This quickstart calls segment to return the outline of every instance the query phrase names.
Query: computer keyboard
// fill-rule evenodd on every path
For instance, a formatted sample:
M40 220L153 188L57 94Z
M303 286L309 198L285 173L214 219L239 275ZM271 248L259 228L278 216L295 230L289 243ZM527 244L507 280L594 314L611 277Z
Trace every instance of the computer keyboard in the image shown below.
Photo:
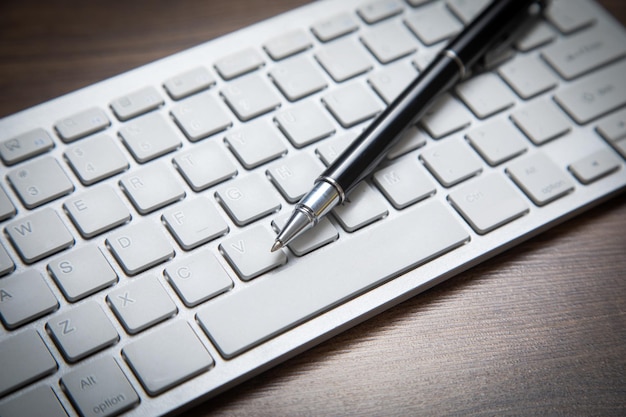
M625 185L626 131L626 36L622 27L593 2L553 1L545 19L516 42L511 57L494 69L477 74L441 98L421 122L410 128L379 169L313 230L277 253L269 252L277 229L315 178L487 2L483 1L345 0L314 3L0 120L0 157L3 165L0 201L0 416L155 415L175 412L187 404L210 397L336 333L578 213L623 190Z

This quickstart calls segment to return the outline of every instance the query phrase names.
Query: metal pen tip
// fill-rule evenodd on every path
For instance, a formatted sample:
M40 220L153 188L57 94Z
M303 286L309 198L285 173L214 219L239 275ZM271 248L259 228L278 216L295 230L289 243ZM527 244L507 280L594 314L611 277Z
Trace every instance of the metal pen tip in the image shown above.
M277 238L271 248L271 252L274 252L284 247L284 243L279 240Z

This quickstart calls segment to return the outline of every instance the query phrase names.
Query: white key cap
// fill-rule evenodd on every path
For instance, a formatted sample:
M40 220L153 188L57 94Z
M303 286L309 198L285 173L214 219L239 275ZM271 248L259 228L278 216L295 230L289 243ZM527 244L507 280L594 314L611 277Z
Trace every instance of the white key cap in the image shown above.
M467 148L468 145L461 140L449 140L427 150L419 156L428 169L444 187L450 187L458 183L476 175L482 171L482 164L476 155Z
M83 246L64 255L55 259L49 263L47 267L49 272L67 299L73 303L87 296L116 283L118 277L100 250L95 246Z
M303 51L312 47L312 42L307 33L301 29L295 29L278 36L272 38L266 41L263 45L263 47L273 60L280 60Z
M374 181L394 207L398 209L402 209L407 207L434 194L436 189L432 181L426 174L423 168L416 158L405 158L397 162L376 172L373 177Z
M375 23L401 13L403 9L401 3L397 0L375 0L358 7L357 12L362 19L368 23L371 24Z
M186 250L192 249L227 233L229 229L227 225L218 212L213 203L204 197L200 197L195 199L184 201L170 208L163 213L162 219L181 247Z
M493 173L478 178L453 191L448 197L450 201L477 233L485 234L527 213L529 208L525 200L507 179L500 174Z
M56 315L46 324L46 328L64 357L69 362L75 362L117 342L120 337L100 306L93 300L89 300L74 308Z
M318 252L319 257L301 258L298 263L291 264L273 273L271 279L262 279L247 287L246 291L232 292L216 299L201 308L196 317L203 328L224 357L231 358L347 300L355 297L405 271L462 245L470 237L459 222L441 202L434 201L407 209L406 215L380 221L368 228L366 239L340 239L332 245L332 250ZM362 262L346 262L346 259L360 259L369 257L386 260L376 264L376 269ZM396 236L402 234L410 240L397 240ZM414 232L406 234L407 228ZM269 253L265 247L262 252ZM266 242L271 244L272 237Z
M322 217L315 226L297 237L286 246L297 256L303 256L319 248L337 240L339 236L337 229L333 225L327 217ZM272 221L272 225L278 233L285 225L290 215L284 212L284 215Z
M218 188L216 192L216 197L232 219L238 226L243 226L279 210L281 206L280 200L276 192L267 181L265 177L255 173L234 180Z
M232 125L232 121L221 103L219 103L210 93L200 93L181 102L172 108L171 114L178 125L190 141L194 142L224 130Z
M165 269L164 274L183 302L189 307L193 307L205 301L231 289L233 285L232 280L213 254L207 250L197 252L181 261L171 264Z
M329 166L358 136L356 132L352 132L331 138L325 141L319 146L317 147L316 152L326 166Z
M621 34L603 29L591 29L572 36L548 46L542 51L541 55L563 78L570 80L618 59L626 54L625 38Z
M316 23L312 25L311 30L320 41L326 42L347 34L358 29L358 25L354 18L349 13L340 13L342 14L335 15Z
M263 59L257 51L251 48L248 48L224 57L215 62L215 67L218 72L224 79L228 80L233 78L255 70L264 65Z
M362 182L353 190L348 195L346 201L332 210L335 217L346 231L353 232L381 219L388 215L388 209L382 196L375 190L370 187L366 182Z
M527 148L527 142L519 131L513 125L509 120L500 118L498 119L492 119L483 124L479 127L471 130L467 133L467 137L472 146L477 150L486 162L493 166L500 164L524 152Z
M416 11L407 15L405 22L411 31L426 45L431 45L449 38L453 36L461 30L463 26L446 8L442 2L437 4L429 5L422 7Z
M569 167L570 170L581 183L588 184L597 180L617 170L620 166L620 160L610 149L602 149L591 154L573 163Z
M549 203L574 190L574 186L572 182L565 172L543 153L536 153L514 161L508 166L507 172L515 182L533 201L536 205L541 206Z
M426 145L427 136L425 132L420 128L416 126L411 126L402 133L402 136L396 144L391 147L387 155L387 159L393 159Z
M120 181L120 185L137 210L142 214L146 214L184 198L185 192L179 179L161 162L155 162L123 177Z
M386 104L390 104L417 76L417 72L412 65L405 61L401 61L390 65L381 70L372 73L368 78L368 82L380 97L384 100Z
M553 88L557 86L557 79L544 63L540 61L537 57L530 55L519 55L514 59L506 63L499 67L498 72L504 79L516 92L522 99L527 99Z
M370 29L361 36L361 40L370 51L381 63L385 64L415 52L418 43L409 31L403 26L399 25L395 22L382 23Z
M447 5L450 9L463 23L467 24L473 20L489 3L489 0L447 0Z
M38 128L0 142L0 157L6 165L12 165L46 152L55 146L49 134L44 129Z
M142 385L149 395L155 396L195 376L205 372L213 366L214 361L191 327L185 321L177 321L133 341L125 346L122 350L123 355ZM168 369L165 374L162 369Z
M110 105L118 119L124 121L148 112L161 106L164 102L158 91L153 87L144 87L116 99L112 101Z
M485 118L514 105L514 96L509 87L504 84L502 80L492 73L484 73L460 84L455 89L457 94L474 113L478 118Z
M140 332L151 326L175 315L178 311L176 306L156 277L150 276L145 276L132 281L127 285L111 292L107 296L107 302L113 310L127 332L131 334L135 334Z
M8 196L5 190L0 185L0 221L8 219L14 216L17 212L15 207Z
M308 57L302 56L298 56L285 61L275 66L268 74L280 90L288 100L294 101L319 91L327 87L327 82L318 66L315 66Z
M8 393L57 370L57 364L39 335L34 329L29 329L11 336L5 337L0 341L0 361L3 370L0 374L0 396Z
M446 93L436 100L436 101L421 119L420 123L424 128L433 138L438 139L442 137L464 128L471 123L471 115L465 106L455 99L450 94Z
M170 96L175 100L179 100L188 96L207 89L216 84L216 81L212 74L204 67L197 67L170 78L164 82L164 87Z
M173 127L158 113L153 113L138 118L126 124L120 129L119 134L122 140L137 162L143 163L170 152L181 146L181 141Z
M280 157L288 152L281 138L281 134L272 123L264 119L251 122L244 125L240 128L229 132L225 137L224 141L243 166L248 169L252 169L263 164Z
M115 360L111 357L104 356L86 364L75 367L61 378L60 383L75 407L83 417L113 417L133 407L139 403L139 397Z
M383 106L377 97L369 90L361 84L357 83L351 83L337 88L323 96L322 100L325 105L341 125L346 128L351 127L373 117L383 109Z
M192 189L195 191L200 191L233 177L237 174L237 170L234 164L230 159L228 154L220 143L213 141L208 141L194 147L192 150L180 153L172 161Z
M49 208L44 208L43 210L35 212L25 217L13 221L6 225L5 230L15 248L19 254L26 263L32 263L65 249L73 245L74 239L63 222L55 211Z
M74 187L64 171L59 164L57 160L50 157L45 157L30 162L9 172L7 178L15 190L26 207L30 209L34 208L72 192Z
M83 237L90 238L119 226L129 221L131 217L128 207L108 184L102 186L90 189L67 200L63 205L64 209Z
M174 252L169 242L161 230L154 223L147 221L132 224L109 236L106 240L106 244L108 248L113 254L120 265L130 275L138 274L143 271L169 259L174 256Z
M546 17L562 32L567 34L583 28L594 23L596 19L594 15L595 11L591 8L587 2L575 1L558 1L552 1L546 11Z
M221 93L229 106L241 121L246 121L268 112L280 106L281 102L279 97L271 86L262 77L257 74L251 74L233 81L228 84L222 89Z
M0 243L0 276L8 273L14 271L15 265L4 246Z
M315 180L323 170L322 164L316 159L308 153L298 153L294 155L284 158L270 166L266 173L286 200L292 203L298 202L304 194L310 190Z
M103 134L88 138L68 147L64 155L70 166L83 184L90 185L104 179L117 174L126 170L129 165L124 155L117 145L108 135Z
M336 82L341 82L361 74L368 71L372 68L372 64L371 59L363 46L353 39L347 38L326 45L321 49L316 52L315 57L323 67Z
M59 417L67 417L66 412L56 396L50 386L44 385L39 385L33 389L19 394L18 396L4 402L0 403L0 415L7 417L34 416Z
M0 317L4 325L10 329L14 329L37 318L52 312L58 308L58 303L56 299L40 273L34 269L28 269L25 272L14 274L0 280Z
M626 109L622 109L606 117L598 123L597 130L608 142L616 142L626 138Z
M546 44L554 40L556 36L554 29L546 21L540 21L535 24L515 42L515 47L522 52L526 52Z
M61 120L54 125L56 131L64 142L70 142L86 136L104 129L110 125L110 121L102 109L94 107L73 115Z
M620 107L626 103L626 68L626 60L619 63L593 73L578 82L559 91L554 98L578 124L584 124Z
M511 114L511 118L516 125L520 128L533 143L540 145L548 141L563 135L571 129L571 122L557 106L552 101L546 100L535 101L516 111Z
M306 101L294 105L283 110L277 113L274 119L280 129L296 148L300 148L329 136L335 133L335 127L326 112L316 103L312 101Z
M267 249L271 247L276 235L264 225L257 225L242 232L234 234L223 240L219 246L220 251L242 280L248 281L287 262L287 257L283 251L272 252Z

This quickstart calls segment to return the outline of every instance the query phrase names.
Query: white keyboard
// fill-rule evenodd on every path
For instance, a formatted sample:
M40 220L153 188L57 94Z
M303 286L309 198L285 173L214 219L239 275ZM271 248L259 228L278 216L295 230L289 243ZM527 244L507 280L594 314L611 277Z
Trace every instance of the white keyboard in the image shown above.
M495 69L475 75L441 98L419 125L411 127L380 168L322 223L279 253L269 252L277 230L315 178L483 6L487 1L347 0L316 2L207 43L0 120L0 228L0 416L74 416L155 415L173 412L189 403L208 398L326 338L580 212L623 190L626 185L626 32L614 19L591 1L554 1L543 21L515 43L515 54Z

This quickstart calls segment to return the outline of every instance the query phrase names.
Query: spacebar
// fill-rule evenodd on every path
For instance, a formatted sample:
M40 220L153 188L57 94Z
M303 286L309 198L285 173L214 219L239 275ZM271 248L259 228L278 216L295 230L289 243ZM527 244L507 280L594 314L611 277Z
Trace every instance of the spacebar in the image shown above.
M197 319L204 330L225 358L231 358L394 277L461 245L469 239L467 231L440 201L431 201L422 205L407 209L398 217L385 219L360 232L358 238L337 241L325 250L318 251L259 279L241 290L227 294L209 303L198 312Z

